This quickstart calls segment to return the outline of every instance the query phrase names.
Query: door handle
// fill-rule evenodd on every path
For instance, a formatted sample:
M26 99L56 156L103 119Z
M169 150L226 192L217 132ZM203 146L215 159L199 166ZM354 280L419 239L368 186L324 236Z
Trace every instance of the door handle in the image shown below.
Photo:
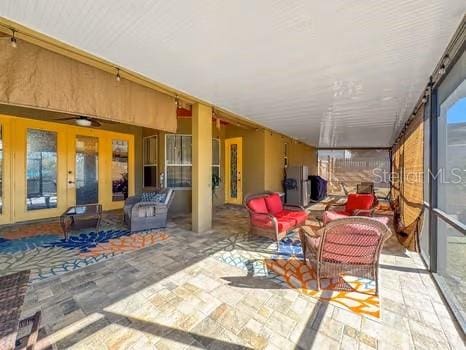
M68 183L69 184L74 184L74 181L69 180Z

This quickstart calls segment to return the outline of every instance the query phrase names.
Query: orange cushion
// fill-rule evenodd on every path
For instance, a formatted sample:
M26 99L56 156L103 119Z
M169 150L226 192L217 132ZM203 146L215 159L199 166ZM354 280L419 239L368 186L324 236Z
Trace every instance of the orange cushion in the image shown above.
M269 212L270 213L274 215L283 211L283 207L281 199L278 193L274 193L264 198Z
M268 213L268 209L267 208L266 203L263 197L260 197L258 198L251 199L248 203L248 207L254 212L259 213Z
M366 210L371 209L374 203L374 196L371 194L350 194L348 197L345 209L348 213L352 214L355 210Z

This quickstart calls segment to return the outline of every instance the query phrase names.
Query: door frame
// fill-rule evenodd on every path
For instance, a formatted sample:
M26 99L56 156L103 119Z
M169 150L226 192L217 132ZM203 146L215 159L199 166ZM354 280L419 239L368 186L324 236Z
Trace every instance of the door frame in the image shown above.
M243 170L242 151L243 137L236 137L232 138L225 139L225 172L224 176L225 180L225 203L241 205L243 202L243 180L242 182ZM231 179L231 163L230 150L232 144L236 144L238 148L237 157L237 197L235 198L230 196L230 192L229 190Z
M0 214L0 225L24 221L56 217L60 215L70 206L75 205L75 183L69 184L68 181L75 181L75 165L76 135L89 136L98 138L99 146L99 202L105 210L121 209L125 201L113 201L112 196L112 140L122 140L128 142L128 197L135 194L135 158L134 135L105 130L95 129L48 121L18 117L0 114L0 122L3 132L2 138L3 144L3 214ZM57 207L53 208L33 210L28 211L26 202L27 186L26 166L27 160L27 129L45 130L56 133L57 145Z

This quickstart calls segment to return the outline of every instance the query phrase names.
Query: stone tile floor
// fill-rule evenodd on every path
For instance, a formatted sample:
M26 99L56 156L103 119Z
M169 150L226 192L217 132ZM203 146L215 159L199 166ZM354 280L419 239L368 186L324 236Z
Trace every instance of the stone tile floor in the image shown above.
M271 281L249 277L244 270L218 261L213 255L222 250L231 250L237 237L247 231L247 217L244 210L230 207L216 210L213 231L200 234L191 232L189 217L177 217L167 230L171 237L162 248L149 247L110 259L58 277L34 283L29 290L23 312L24 317L41 308L43 315L43 336L39 343L39 350L52 344L52 348L95 349L235 349L240 348L267 349L464 349L464 339L459 333L430 276L426 271L419 256L405 251L392 237L385 245L380 264L381 318L377 319L364 317L335 306L301 294L295 289L284 288ZM251 279L247 288L228 283L234 277ZM223 244L227 237L229 244Z

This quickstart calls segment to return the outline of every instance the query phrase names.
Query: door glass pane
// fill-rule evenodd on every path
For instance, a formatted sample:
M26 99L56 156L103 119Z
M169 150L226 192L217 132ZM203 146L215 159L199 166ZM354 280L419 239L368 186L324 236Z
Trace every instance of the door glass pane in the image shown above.
M27 158L26 167L27 189L27 199L26 197L27 210L33 210L57 207L57 133L43 130L28 129L27 134Z
M128 142L123 140L113 140L112 143L112 201L120 201L125 200L128 196Z
M438 161L440 171L438 181L438 207L461 222L466 224L466 115L466 80L462 82L440 106L440 114L438 122Z
M150 137L144 138L143 147L143 164L146 165L153 165L157 164L157 136L154 136Z
M233 198L237 198L237 194L238 190L237 185L237 179L238 181L237 173L238 153L237 144L232 144L230 148L230 197Z
M454 298L454 304L460 308L462 313L466 312L466 289L464 284L466 280L466 236L439 218L437 227L438 233L437 272L442 277L449 292L448 295Z
M76 204L80 205L98 203L98 138L93 137L77 136L76 139Z
M3 129L1 125L0 126L0 214L4 213L3 212Z

